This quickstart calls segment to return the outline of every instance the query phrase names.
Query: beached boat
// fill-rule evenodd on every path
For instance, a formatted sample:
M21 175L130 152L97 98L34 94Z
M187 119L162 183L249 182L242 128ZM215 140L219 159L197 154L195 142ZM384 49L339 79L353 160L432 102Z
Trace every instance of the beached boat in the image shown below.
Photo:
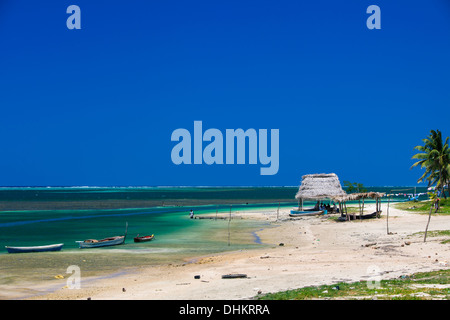
M224 274L226 275L222 275L222 279L232 279L243 278L247 278L247 274Z
M381 212L374 212L370 214L365 214L361 215L357 213L353 214L349 214L349 220L368 219L370 219L378 217L381 215ZM338 221L347 221L347 216L345 213L338 218Z
M314 211L306 210L308 211L291 210L289 216L292 217L298 217L311 216L320 215L324 213L324 211Z
M119 245L124 243L126 238L127 233L128 223L126 225L125 235L121 236L117 236L105 238L100 240L93 239L89 239L82 241L76 241L79 245L80 248L93 248L109 246Z
M52 245L37 246L21 247L17 247L5 246L6 250L7 248L8 253L16 253L37 252L59 251L62 249L63 245L64 244L50 244Z
M153 240L154 236L153 234L151 235L143 236L139 236L139 234L135 237L134 238L134 242L144 242Z

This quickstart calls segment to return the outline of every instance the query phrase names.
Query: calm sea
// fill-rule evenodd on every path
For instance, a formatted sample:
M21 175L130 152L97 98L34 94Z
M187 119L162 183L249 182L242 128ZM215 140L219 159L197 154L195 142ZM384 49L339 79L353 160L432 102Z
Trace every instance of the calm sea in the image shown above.
M53 243L65 243L64 249L73 249L77 247L76 241L91 238L97 239L125 233L125 223L128 222L129 243L135 235L155 234L155 245L174 241L179 238L184 242L185 234L195 233L205 222L196 221L194 225L187 215L191 209L197 214L248 210L259 208L277 208L279 203L283 206L295 206L297 203L294 198L298 188L294 187L31 187L27 188L13 187L9 188L0 188L0 253L7 252L3 249L5 245L16 246L41 245ZM403 194L414 193L425 193L427 188L389 187L368 188L372 191L399 193L395 200L407 199Z

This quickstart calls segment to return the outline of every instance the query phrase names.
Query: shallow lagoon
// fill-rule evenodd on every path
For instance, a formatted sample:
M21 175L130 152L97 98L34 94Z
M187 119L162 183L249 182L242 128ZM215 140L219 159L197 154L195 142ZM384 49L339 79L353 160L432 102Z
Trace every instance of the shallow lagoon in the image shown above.
M0 281L1 291L34 285L55 283L60 289L62 281L54 277L60 275L67 277L71 275L66 272L68 267L74 265L80 268L82 277L100 277L115 274L142 267L164 264L177 264L188 263L191 258L219 252L260 248L265 245L261 243L257 234L261 229L271 227L269 223L243 219L233 219L234 214L245 215L245 210L232 208L232 221L221 219L190 219L188 213L190 209L180 208L154 208L148 209L96 210L46 211L37 211L2 213L0 224L1 233L0 240L2 251L0 255ZM125 244L116 246L88 249L79 249L75 241L90 238L100 239L105 237L125 234L125 222L128 222L128 231ZM4 245L19 246L51 244L51 243L64 243L63 251L53 252L7 254ZM194 210L197 216L229 215L230 208L207 207ZM132 238L138 234L155 234L155 239L148 242L134 243ZM247 209L259 210L254 206Z

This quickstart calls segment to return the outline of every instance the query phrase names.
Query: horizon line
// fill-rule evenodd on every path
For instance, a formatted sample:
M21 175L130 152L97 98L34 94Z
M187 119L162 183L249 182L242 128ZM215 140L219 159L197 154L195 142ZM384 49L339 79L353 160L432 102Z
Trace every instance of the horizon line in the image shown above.
M108 185L104 186L88 185L72 185L74 186L66 185L43 186L36 185L34 186L0 186L0 190L2 188L259 188L267 188L280 187L278 188L287 187L298 187L301 185L153 185L155 186L147 185ZM408 187L412 188L417 187L422 187L426 188L430 186L422 185L397 185L386 185L382 186L378 185L363 186L367 188L375 187L379 188L380 187L384 188L393 187Z

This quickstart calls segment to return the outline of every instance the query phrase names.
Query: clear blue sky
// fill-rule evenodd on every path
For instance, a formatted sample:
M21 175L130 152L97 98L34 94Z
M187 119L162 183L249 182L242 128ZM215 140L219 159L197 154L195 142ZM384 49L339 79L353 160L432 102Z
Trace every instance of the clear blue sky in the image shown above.
M433 129L440 129L445 137L450 135L450 2L446 0L410 1L266 1L262 0L218 1L141 1L40 1L0 0L0 186L122 185L298 185L303 174L336 172L341 180L357 181L369 185L414 185L422 172L418 169L410 170L413 148ZM193 131L194 120L201 120L205 129L280 129L280 168L275 176L260 176L260 165L174 165L171 160L171 133L179 127ZM73 3L81 8L81 30L70 30L66 27L67 7ZM381 8L381 30L368 30L366 8L373 3Z

